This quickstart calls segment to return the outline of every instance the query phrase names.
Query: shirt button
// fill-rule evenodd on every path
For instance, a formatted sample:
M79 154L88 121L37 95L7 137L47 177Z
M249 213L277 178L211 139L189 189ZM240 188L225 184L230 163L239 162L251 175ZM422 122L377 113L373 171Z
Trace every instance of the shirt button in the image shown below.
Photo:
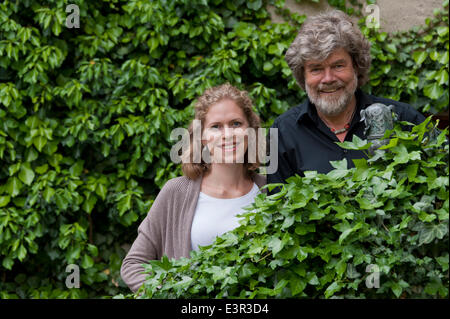
M346 149L343 150L344 154L345 154L349 151Z

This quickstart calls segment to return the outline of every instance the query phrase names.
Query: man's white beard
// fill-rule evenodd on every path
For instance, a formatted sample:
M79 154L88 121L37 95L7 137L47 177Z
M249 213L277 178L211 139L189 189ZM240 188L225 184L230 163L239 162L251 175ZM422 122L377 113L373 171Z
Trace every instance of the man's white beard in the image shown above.
M319 112L327 116L335 116L340 114L346 109L352 98L357 88L357 77L355 72L353 81L349 83L339 95L321 98L319 91L325 87L319 85L317 90L312 89L305 83L306 92L311 102L315 105ZM331 88L340 88L344 86L343 82L339 81Z

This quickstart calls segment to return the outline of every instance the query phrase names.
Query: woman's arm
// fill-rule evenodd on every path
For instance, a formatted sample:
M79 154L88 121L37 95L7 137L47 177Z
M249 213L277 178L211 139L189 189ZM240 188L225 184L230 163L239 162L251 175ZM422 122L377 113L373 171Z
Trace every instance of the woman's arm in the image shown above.
M169 204L171 199L170 190L167 182L156 198L148 214L138 228L138 235L123 261L120 272L123 280L133 292L136 292L144 282L146 278L150 274L143 274L144 268L141 264L148 263L148 261L161 258L163 249L163 236L164 230L163 228L165 224L164 220L168 215Z
M146 278L150 274L143 274L144 268L142 264L146 263L150 260L157 259L157 249L151 238L147 236L145 231L142 231L142 228L151 228L146 224L150 223L147 216L139 227L137 237L123 261L120 272L122 278L129 288L135 293L144 282Z

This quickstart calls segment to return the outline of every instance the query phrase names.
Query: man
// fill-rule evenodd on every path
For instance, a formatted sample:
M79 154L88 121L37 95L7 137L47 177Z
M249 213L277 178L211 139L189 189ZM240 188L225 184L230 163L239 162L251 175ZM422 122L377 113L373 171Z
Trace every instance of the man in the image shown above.
M268 175L268 183L284 183L287 178L296 174L302 176L304 171L316 171L320 173L327 173L333 169L330 162L346 158L349 167L353 167L353 159L366 157L362 151L347 150L338 146L335 142L351 141L354 134L365 140L364 132L365 124L360 121L360 111L375 102L394 106L399 120L418 124L425 120L424 116L407 104L365 94L359 88L368 81L371 60L370 53L370 44L346 14L337 9L311 18L305 21L298 34L286 53L286 60L300 86L307 92L308 100L284 113L275 120L272 127L278 129L278 169L276 173Z

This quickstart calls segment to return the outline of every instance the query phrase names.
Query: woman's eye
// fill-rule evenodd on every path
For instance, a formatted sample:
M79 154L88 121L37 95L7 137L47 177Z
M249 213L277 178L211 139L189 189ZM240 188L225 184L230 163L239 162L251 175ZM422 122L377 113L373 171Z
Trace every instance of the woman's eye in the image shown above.
M210 128L214 129L218 129L220 127L216 124L213 125L212 124Z
M235 121L237 122L233 122L233 126L235 127L239 127L241 124L242 123Z

